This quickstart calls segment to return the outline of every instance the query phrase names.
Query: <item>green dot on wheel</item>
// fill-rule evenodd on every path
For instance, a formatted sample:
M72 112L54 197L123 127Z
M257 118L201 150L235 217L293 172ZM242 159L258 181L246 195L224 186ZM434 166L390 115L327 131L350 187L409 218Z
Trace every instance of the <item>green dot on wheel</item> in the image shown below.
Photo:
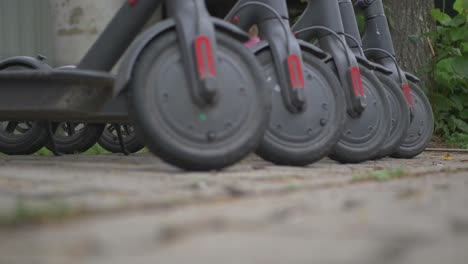
M207 120L207 116L204 114L200 114L199 116L199 120L203 122Z

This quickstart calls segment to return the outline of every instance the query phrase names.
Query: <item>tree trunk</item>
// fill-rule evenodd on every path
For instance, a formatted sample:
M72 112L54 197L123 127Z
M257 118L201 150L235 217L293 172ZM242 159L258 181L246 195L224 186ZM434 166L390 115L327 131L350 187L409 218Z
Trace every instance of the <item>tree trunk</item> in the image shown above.
M413 0L409 1L393 0L384 0L386 10L391 26L394 44L399 62L402 68L409 72L416 73L428 86L430 83L430 77L427 72L431 60L433 56L433 50L429 39L423 36L423 34L433 30L436 25L431 16L431 11L434 7L434 0Z

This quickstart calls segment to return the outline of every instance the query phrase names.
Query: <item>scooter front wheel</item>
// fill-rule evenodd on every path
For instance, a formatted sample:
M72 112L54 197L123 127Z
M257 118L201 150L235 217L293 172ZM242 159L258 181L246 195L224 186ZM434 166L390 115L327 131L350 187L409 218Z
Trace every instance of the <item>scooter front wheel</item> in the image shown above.
M217 32L216 64L217 98L215 103L202 107L195 103L191 94L188 79L184 71L184 66L176 32L172 30L164 33L147 45L136 63L128 91L129 115L140 139L152 152L168 163L187 170L213 170L225 168L237 162L256 149L266 128L270 110L270 95L262 69L253 55L240 43L225 33Z
M382 84L387 96L389 103L390 103L391 115L390 115L392 124L391 128L388 132L388 136L375 159L385 158L393 153L397 150L408 130L410 123L410 112L408 103L400 86L390 77L380 72L375 72L376 76Z
M411 92L414 105L414 117L407 133L399 147L391 157L409 159L416 157L423 152L431 141L434 129L434 118L431 105L428 99L422 90L416 83L410 82Z
M288 89L279 86L273 56L269 50L263 50L256 56L264 69L272 91L272 111L268 128L256 153L264 159L280 165L305 166L326 157L340 138L346 115L346 105L344 95L339 82L331 69L323 62L307 52L303 50L303 64L305 86L304 91L306 105L303 111L296 113L289 111L285 105L281 89Z
M335 147L330 158L343 163L360 163L375 158L383 145L388 135L391 126L390 109L389 102L381 83L373 73L362 67L360 68L363 86L365 93L367 105L363 112L357 116L348 115L347 121L340 140Z

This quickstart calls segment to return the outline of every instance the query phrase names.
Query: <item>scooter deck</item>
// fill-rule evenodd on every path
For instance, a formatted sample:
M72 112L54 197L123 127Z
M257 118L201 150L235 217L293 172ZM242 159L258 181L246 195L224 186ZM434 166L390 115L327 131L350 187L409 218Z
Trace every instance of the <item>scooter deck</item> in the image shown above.
M0 120L39 120L62 121L92 121L97 122L101 120L111 121L125 119L126 112L125 108L119 112L114 112L115 107L106 107L106 112L100 112L112 99L115 76L110 74L92 71L78 70L25 70L23 71L10 71L0 72ZM106 120L108 116L111 120Z
M129 123L128 113L126 101L125 96L122 94L117 97L107 101L104 106L100 111L87 116L86 119L78 120L78 121L90 123L109 123L113 124L116 123L121 124L125 124Z

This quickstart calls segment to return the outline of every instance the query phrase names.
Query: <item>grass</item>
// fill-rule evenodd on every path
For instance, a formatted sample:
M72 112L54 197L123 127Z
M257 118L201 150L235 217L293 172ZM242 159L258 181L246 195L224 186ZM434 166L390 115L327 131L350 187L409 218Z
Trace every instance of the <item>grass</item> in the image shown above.
M58 220L70 217L79 213L75 210L72 210L66 203L58 201L52 201L41 205L37 204L33 205L24 201L18 201L12 211L6 214L0 215L0 226L8 226L6 227L15 226L29 224L37 224L49 222L53 220Z
M370 172L365 174L357 175L353 176L352 182L368 181L387 181L400 178L405 176L409 174L402 168L397 168L395 169L388 169Z
M109 152L103 148L98 144L97 144L90 148L90 149L83 153L78 153L76 154L83 155L95 155L103 154L107 154L111 153ZM42 148L42 149L35 153L35 155L42 156L51 156L53 155L51 151L50 151L46 148ZM150 151L146 148L145 148L137 153L146 153Z
M79 153L82 155L92 155L105 154L110 153L99 145L97 144L85 152L83 153ZM42 148L42 149L35 153L35 155L44 156L51 156L53 155L51 151L50 151L46 148Z

